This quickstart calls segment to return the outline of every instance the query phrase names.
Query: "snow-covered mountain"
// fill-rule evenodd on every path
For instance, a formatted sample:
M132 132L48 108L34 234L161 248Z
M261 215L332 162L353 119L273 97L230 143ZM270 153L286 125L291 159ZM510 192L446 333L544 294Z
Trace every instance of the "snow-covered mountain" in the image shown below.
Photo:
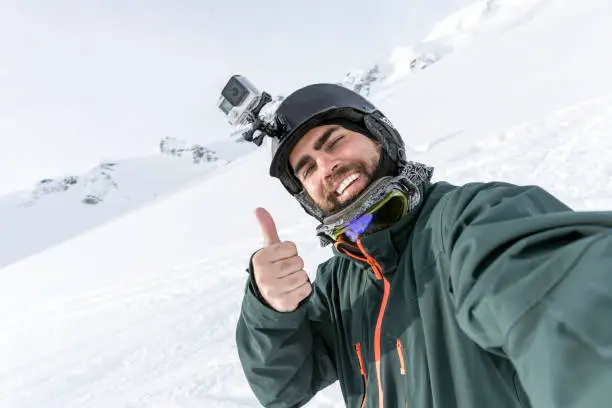
M450 0L435 2L442 9L455 10L434 25L430 33L419 42L407 45L400 45L392 50L387 60L375 62L372 66L366 69L357 69L347 72L340 84L366 95L381 93L386 88L410 76L418 75L423 71L461 49L469 48L475 42L482 44L488 37L500 39L505 37L506 33L520 31L529 26L533 19L545 14L552 8L563 8L569 12L574 6L570 2L559 5L557 1L545 0L503 0L455 1ZM576 40L569 26L568 30L561 37L571 39L569 44ZM537 47L527 47L524 52L537 52ZM596 47L586 47L586 51L597 51ZM581 14L584 9L580 4L577 11ZM553 51L563 51L563 47L560 48ZM515 41L515 45L524 45ZM546 48L541 52L550 52ZM604 2L600 5L605 7ZM489 60L484 58L485 63Z
M234 331L246 278L244 270L251 252L262 244L253 209L263 205L273 214L281 238L295 242L313 279L317 263L331 256L329 250L320 248L314 234L315 223L268 173L269 158L266 150L231 141L225 150L252 149L227 156L216 146L207 146L220 160L194 165L192 149L184 156L155 155L94 169L92 175L108 174L119 187L110 188L99 205L84 204L86 175L52 184L62 191L39 195L34 205L20 206L27 195L4 197L0 206L2 233L0 284L0 407L259 407L242 374L234 343ZM542 185L576 209L611 209L612 201L612 53L606 52L606 39L612 38L612 3L608 0L441 0L430 7L452 11L417 44L403 44L391 52L387 61L374 61L363 73L378 65L380 77L368 84L370 96L403 134L411 159L435 165L434 179L458 183L493 180ZM344 407L337 384L314 397L310 407Z
M161 140L157 154L137 158L104 161L93 167L85 174L72 174L42 179L30 190L20 191L0 198L0 225L14 234L0 236L0 268L96 227L179 191L215 174L233 161L254 150L254 146L245 143L219 142L206 146L186 142L175 138L168 137Z

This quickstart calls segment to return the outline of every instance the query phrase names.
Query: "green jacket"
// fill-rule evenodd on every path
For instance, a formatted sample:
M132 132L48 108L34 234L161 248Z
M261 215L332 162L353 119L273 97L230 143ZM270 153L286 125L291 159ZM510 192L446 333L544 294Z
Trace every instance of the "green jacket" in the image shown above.
M612 406L612 212L575 212L539 187L519 187L503 183L474 183L459 187L440 182L430 187L420 211L406 216L390 228L362 238L361 250L338 245L339 254L319 266L311 297L292 313L278 313L258 300L251 289L246 290L236 333L239 356L247 379L258 400L266 407L300 407L320 390L338 380L347 407L474 408L608 408Z

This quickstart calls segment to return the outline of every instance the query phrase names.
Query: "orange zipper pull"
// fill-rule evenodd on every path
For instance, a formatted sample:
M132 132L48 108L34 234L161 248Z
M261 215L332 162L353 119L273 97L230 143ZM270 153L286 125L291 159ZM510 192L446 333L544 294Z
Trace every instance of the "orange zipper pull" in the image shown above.
M360 371L363 381L363 389L364 391L361 404L361 408L364 408L365 406L366 401L367 397L367 380L365 368L362 355L361 348L361 344L356 342L355 346L356 354L357 354Z
M357 352L358 361L360 368L360 374L364 376L366 375L363 359L361 350L361 346L360 343L356 343L358 344L355 344L356 354Z
M405 375L406 371L405 368L405 364L403 352L402 347L401 341L398 337L396 344L397 351L400 364L400 371L401 375Z

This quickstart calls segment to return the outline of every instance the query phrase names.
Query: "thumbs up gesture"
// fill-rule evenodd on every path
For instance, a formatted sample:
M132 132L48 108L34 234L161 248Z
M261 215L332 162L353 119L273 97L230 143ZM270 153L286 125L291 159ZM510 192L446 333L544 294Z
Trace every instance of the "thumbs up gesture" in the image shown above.
M255 213L264 237L264 247L253 256L253 263L255 280L261 294L266 302L275 310L281 312L290 312L295 310L299 305L313 290L307 274L304 269L303 259L299 256L296 245L292 242L281 242L272 216L263 208L257 208Z

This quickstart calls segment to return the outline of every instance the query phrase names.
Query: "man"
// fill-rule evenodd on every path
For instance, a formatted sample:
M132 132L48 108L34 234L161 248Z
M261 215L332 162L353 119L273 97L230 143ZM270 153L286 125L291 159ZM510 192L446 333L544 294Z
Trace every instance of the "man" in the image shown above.
M280 134L273 138L271 172L320 224L316 231L323 245L333 244L334 256L319 267L315 281L310 283L296 245L281 241L271 216L264 208L255 210L266 242L251 258L250 273L236 334L239 355L247 379L259 401L266 407L300 407L320 390L338 380L347 407L474 408L612 407L612 212L575 212L540 187L493 183L470 183L463 186L431 182L432 168L406 160L403 140L382 113L359 95L336 85L318 84L297 90L280 105L275 115Z

